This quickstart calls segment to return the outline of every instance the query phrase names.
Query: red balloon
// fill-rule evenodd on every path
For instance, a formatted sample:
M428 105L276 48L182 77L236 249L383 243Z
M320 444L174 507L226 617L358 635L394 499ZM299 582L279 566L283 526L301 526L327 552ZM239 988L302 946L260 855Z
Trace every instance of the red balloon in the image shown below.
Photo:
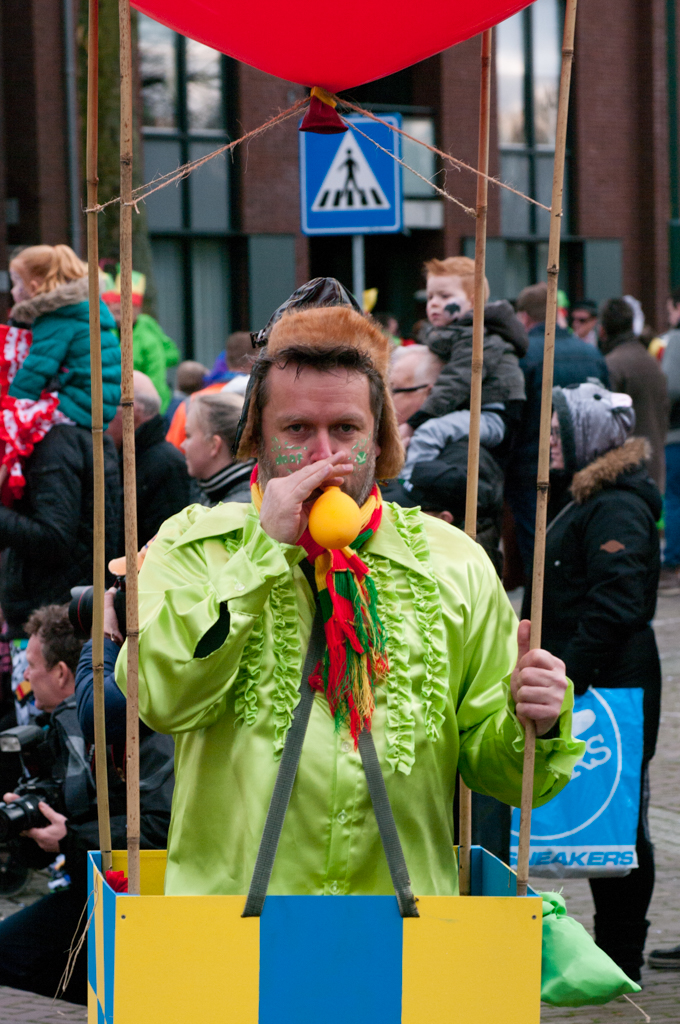
M331 5L325 0L317 4L294 0L140 0L132 0L138 10L178 32L270 74L310 87L316 85L335 92L386 76L429 57L500 22L528 5L529 0L428 0L425 8L403 0L337 0Z

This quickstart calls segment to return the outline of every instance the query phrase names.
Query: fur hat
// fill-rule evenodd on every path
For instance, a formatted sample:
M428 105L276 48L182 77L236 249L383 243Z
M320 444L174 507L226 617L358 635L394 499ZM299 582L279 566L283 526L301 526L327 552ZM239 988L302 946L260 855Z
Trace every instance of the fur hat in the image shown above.
M330 307L316 307L285 313L272 327L265 352L271 357L286 349L297 345L319 349L346 347L356 348L369 357L385 384L381 418L376 430L376 438L381 450L377 460L376 475L380 478L389 479L395 477L403 465L404 453L388 382L390 349L387 336L370 320L349 306L337 305ZM256 434L257 403L255 394L250 393L247 415L238 450L238 457L243 459L257 456L259 438Z

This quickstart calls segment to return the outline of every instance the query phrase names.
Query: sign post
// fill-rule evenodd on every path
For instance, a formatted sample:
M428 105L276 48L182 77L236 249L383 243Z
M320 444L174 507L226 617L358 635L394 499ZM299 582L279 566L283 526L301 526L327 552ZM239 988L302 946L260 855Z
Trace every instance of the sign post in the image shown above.
M352 236L352 255L353 277L353 293L361 305L363 298L363 293L365 289L365 259L364 238L363 234L356 234Z

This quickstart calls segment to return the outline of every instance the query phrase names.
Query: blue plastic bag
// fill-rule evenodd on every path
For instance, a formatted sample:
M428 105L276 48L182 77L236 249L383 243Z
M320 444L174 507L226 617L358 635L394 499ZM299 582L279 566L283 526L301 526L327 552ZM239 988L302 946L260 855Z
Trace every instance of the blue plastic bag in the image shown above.
M573 735L586 742L586 754L576 765L569 783L553 800L532 812L530 858L530 874L536 877L556 878L573 877L608 877L625 875L638 866L636 848L643 746L643 690L639 688L591 688L584 695L576 697L573 718ZM511 847L511 865L516 866L519 828L519 810L513 809Z

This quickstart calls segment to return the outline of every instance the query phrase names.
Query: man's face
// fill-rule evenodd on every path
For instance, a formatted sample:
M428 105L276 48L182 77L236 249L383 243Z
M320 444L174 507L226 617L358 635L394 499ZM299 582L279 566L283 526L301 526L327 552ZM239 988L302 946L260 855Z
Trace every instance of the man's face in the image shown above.
M225 451L225 446L218 436L211 436L207 433L200 416L196 402L190 402L185 424L185 439L181 445L186 459L188 473L193 478L205 480L231 461L230 456ZM222 465L218 465L217 456L222 453Z
M35 696L35 705L40 711L51 712L68 696L74 691L73 675L63 662L58 662L52 669L48 669L44 657L41 643L38 636L34 634L29 639L27 647L27 664L26 677L30 683Z
M590 332L594 327L596 323L597 317L587 309L580 309L576 308L571 315L571 323L573 331L579 338L583 339L587 337Z
M318 462L342 450L346 455L346 461L354 464L354 470L346 479L341 488L361 505L367 498L374 483L376 459L380 451L375 441L375 424L370 405L369 381L365 375L341 369L325 372L289 365L284 369L272 365L267 377L267 402L262 413L262 435L259 454L260 482L264 487L272 477L283 477L311 463ZM318 489L308 500L313 501L322 493Z
M392 368L390 379L391 390L396 411L398 424L406 423L413 414L418 411L431 391L434 381L430 383L416 382L416 359L407 353L395 362Z
M431 275L427 279L427 302L426 311L429 322L435 326L445 326L453 320L467 312L472 308L472 304L463 287L462 279L456 275L437 276ZM457 304L460 309L452 315L445 308L453 303Z

